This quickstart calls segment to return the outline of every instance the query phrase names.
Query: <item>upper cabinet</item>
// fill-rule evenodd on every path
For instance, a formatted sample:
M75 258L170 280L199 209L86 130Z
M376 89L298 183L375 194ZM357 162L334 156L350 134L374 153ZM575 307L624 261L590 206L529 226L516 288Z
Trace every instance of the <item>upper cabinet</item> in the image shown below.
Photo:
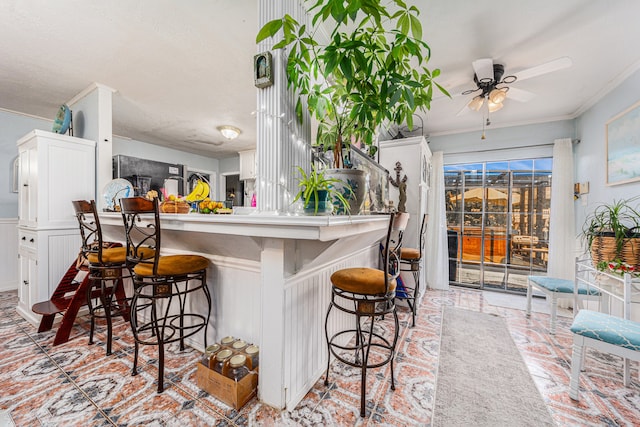
M257 164L256 161L256 150L240 151L239 154L239 159L240 169L239 178L240 180L255 179L256 177Z
M95 199L95 142L79 138L38 130L34 130L17 141L19 156L19 226L31 228L77 228L77 222L71 201L82 199Z

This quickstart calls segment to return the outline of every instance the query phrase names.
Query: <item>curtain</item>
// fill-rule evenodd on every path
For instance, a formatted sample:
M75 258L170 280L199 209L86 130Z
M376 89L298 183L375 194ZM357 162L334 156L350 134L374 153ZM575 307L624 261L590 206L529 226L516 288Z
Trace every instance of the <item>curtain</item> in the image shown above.
M572 145L571 139L554 140L551 196L549 238L549 252L547 272L548 276L571 280L574 279L575 267L576 245L573 188L574 175ZM559 300L559 306L564 307L571 306L572 298Z
M427 210L429 217L426 234L425 251L425 266L427 287L434 289L449 289L448 249L447 240L447 229L445 207L444 173L443 162L443 151L433 153L431 160L432 164L431 181L432 184L429 190Z

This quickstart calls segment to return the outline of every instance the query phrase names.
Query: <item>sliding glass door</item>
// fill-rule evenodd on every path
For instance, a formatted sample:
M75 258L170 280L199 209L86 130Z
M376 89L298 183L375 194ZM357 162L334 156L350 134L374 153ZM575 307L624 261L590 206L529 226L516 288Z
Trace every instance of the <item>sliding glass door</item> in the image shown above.
M551 183L551 158L450 165L445 166L445 195L449 238L450 282L468 286L518 292L526 291L526 277L531 274L545 272L548 258L548 238Z

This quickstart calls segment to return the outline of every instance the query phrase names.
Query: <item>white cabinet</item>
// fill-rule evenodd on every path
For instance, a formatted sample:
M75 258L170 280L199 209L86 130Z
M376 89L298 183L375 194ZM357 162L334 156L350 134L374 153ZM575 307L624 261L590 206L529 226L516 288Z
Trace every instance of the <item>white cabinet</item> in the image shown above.
M240 169L239 178L240 180L255 179L256 177L257 164L256 161L256 150L249 150L245 151L239 152L239 159Z
M407 179L406 204L406 210L410 215L410 220L403 238L403 247L418 248L422 217L427 211L427 199L430 182L429 176L431 168L431 152L424 137L412 137L403 139L384 141L380 142L380 164L389 171L390 178L396 180L396 163L400 162L402 169L399 176L400 180L406 175ZM389 185L389 199L394 202L394 207L398 208L399 192L398 188Z
M34 228L77 227L71 200L95 198L95 142L83 139L38 130L34 130L17 142L20 161L19 186L19 226Z
M19 217L18 221L19 287L19 300L17 311L31 323L37 324L41 318L30 310L34 303L48 300L71 264L76 258L80 248L79 228L71 201L82 199L95 199L95 142L39 130L35 130L26 135L17 142L19 155Z

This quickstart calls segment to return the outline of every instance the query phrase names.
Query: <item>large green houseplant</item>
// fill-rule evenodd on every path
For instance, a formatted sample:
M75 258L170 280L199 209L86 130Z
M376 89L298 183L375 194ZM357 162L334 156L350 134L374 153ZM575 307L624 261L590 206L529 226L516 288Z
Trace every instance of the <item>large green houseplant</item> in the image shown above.
M600 203L587 215L583 224L581 236L591 254L593 262L600 268L604 269L610 261L618 261L635 266L640 265L640 212L638 207L639 197L628 199L615 200L610 203Z
M288 85L298 93L296 111L299 121L303 116L303 102L305 98L311 116L319 122L316 143L333 150L334 167L344 167L343 147L348 149L352 140L363 142L371 155L379 128L384 123L406 124L413 127L413 116L416 110L429 110L434 86L447 95L446 91L433 80L441 72L437 69L431 71L425 66L430 57L430 48L422 39L422 28L417 7L406 5L402 0L392 0L383 6L380 0L306 0L311 6L309 10L313 14L311 27L301 24L289 15L268 22L260 30L256 38L257 42L281 34L281 39L274 45L274 49L288 49L287 64Z

